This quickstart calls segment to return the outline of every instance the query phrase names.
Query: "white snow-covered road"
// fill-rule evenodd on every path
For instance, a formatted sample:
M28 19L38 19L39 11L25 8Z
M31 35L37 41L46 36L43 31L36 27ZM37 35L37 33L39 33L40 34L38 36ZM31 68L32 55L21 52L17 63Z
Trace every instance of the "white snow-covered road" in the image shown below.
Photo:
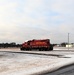
M58 50L50 51L51 52L47 51L46 52L44 51L31 51L31 52L29 51L29 53L32 53L30 54L25 53L25 51L19 51L18 49L0 49L0 75L38 75L42 74L41 75L47 72L50 72L60 68L61 67L66 65L73 64L74 62L74 52L73 50L69 51L66 51L62 50L64 51L60 50L62 51ZM28 51L26 51L27 53ZM34 54L35 53L37 54Z

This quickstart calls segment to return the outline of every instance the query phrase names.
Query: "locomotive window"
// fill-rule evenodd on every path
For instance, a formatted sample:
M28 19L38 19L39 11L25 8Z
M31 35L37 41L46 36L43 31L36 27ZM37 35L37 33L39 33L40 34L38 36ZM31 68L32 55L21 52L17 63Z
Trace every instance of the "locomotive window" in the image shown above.
M30 45L30 41L29 42L28 40L27 45Z

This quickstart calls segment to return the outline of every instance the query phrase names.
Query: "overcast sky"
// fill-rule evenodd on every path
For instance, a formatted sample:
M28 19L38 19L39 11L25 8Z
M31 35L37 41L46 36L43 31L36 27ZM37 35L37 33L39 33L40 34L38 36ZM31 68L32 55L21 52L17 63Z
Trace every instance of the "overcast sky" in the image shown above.
M68 38L68 33L70 33L70 42L74 42L74 0L0 0L0 42L12 42L21 43L27 40L36 39L50 39L51 41L51 43L56 43L67 42Z

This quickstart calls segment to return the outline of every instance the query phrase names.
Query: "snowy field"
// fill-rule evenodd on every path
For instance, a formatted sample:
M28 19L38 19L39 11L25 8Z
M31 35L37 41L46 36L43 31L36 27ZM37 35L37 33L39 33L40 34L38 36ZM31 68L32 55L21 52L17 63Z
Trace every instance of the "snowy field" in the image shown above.
M54 48L54 50L52 51L20 51L19 47L17 50L17 48L11 49L7 48L9 49L0 49L0 75L42 75L48 72L49 72L59 69L59 68L64 66L66 65L73 64L74 62L74 52L73 48L70 50L68 50L64 48Z

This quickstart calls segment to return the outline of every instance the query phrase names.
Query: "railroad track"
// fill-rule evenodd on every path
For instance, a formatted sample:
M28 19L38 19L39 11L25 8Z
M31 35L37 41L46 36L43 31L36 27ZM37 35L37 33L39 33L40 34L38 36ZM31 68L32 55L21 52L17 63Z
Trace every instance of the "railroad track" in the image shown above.
M41 52L37 51L39 52L34 52L26 51L28 52L24 51L0 51L0 52L11 53L22 54L26 54L39 55L50 56L54 56L60 58L67 58L69 57L65 57L61 54L57 54L49 53L43 53L40 51Z

